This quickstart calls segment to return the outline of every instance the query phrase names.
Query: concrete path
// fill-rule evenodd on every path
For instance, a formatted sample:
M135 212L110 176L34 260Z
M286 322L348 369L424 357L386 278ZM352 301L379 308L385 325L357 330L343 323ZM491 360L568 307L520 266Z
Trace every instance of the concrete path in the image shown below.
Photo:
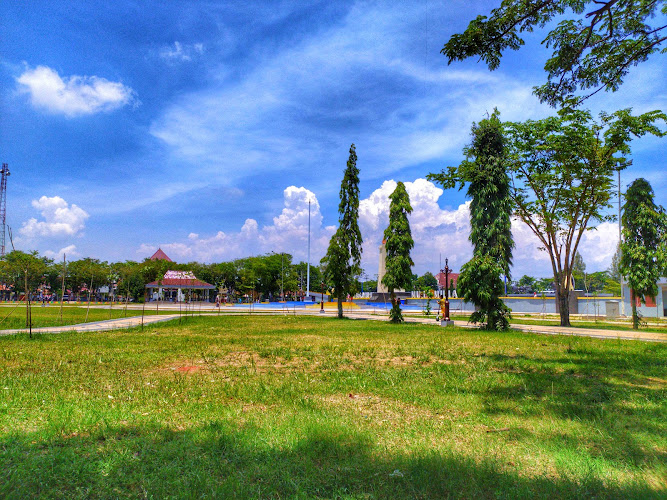
M73 325L53 326L32 328L32 333L59 333L76 331L77 332L97 332L131 328L139 326L143 323L141 316L135 316L133 317L121 318ZM172 320L179 318L177 313L172 315L156 315L144 316L143 321L144 325ZM20 329L0 330L0 336L22 333L28 333L29 329Z
M532 325L512 325L512 329L528 333L532 333L552 335L567 335L606 339L636 340L658 342L667 342L667 334L639 331L613 330ZM58 333L74 331L81 332L95 332L131 328L140 326L142 322L141 316L130 317L73 325L32 328L33 333ZM303 315L332 317L336 315L336 310L330 307L323 315L318 309L308 308L285 308L281 307L257 309L253 311L246 309L235 309L231 307L222 307L218 313L216 309L200 311L202 316L233 315ZM364 320L387 321L387 316L383 314L375 314L358 309L353 309L345 312L346 317L353 319ZM175 309L174 314L152 315L144 315L143 322L146 325L178 319L179 315ZM433 318L405 316L406 322L437 325ZM0 330L0 335L10 335L20 333L27 333L28 329L13 329L11 330ZM455 321L455 326L471 328L476 327L464 321Z

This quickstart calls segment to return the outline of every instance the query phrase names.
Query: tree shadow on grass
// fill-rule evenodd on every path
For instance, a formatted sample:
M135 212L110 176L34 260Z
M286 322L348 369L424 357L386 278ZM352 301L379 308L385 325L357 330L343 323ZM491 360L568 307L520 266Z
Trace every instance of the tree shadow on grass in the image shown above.
M658 498L663 493L639 484L630 486L606 485L593 476L580 481L564 478L539 477L529 478L502 470L496 462L486 459L476 461L455 456L432 453L421 456L398 454L388 457L376 450L370 437L331 426L304 429L303 437L288 446L268 443L256 428L222 421L179 432L157 426L135 427L129 426L111 427L86 435L75 435L43 441L29 435L17 435L0 440L0 496L11 498L40 496L55 498L143 497L165 498L169 497L284 498L513 498Z
M667 451L658 447L647 446L647 436L664 436L667 432L667 384L664 379L667 361L656 363L656 356L639 353L626 353L621 356L610 356L603 352L571 350L569 356L551 358L524 356L490 355L492 370L511 374L513 382L495 386L479 393L487 415L498 415L512 413L516 415L576 421L597 431L582 437L578 443L572 443L570 437L557 433L552 437L553 443L568 449L584 446L595 455L601 455L608 459L621 461L632 466L667 462Z

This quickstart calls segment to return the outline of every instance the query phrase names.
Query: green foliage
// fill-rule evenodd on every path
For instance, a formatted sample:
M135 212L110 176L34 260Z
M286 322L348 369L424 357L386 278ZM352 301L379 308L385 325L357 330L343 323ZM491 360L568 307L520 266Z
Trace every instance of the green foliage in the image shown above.
M408 194L403 183L398 181L396 188L389 197L390 201L389 214L389 224L384 233L386 249L386 273L381 280L391 294L392 308L390 312L390 321L395 322L402 322L403 318L400 308L400 302L396 299L394 291L401 288L405 289L411 286L413 277L411 268L414 264L411 258L410 253L415 244L412 236L408 216L412 211Z
M631 291L633 322L634 327L638 328L639 319L635 301L635 296L645 303L647 296L654 297L658 294L657 281L667 266L667 217L663 208L655 205L653 189L645 179L639 178L630 185L625 195L622 218L622 230L623 240L621 246L622 252L620 264L621 271L626 278Z
M343 301L347 294L352 294L356 292L357 277L361 272L362 237L358 224L359 196L359 170L356 165L357 158L355 146L353 143L349 151L349 157L341 185L339 211L339 227L331 240L326 254L322 260L325 270L325 278L334 289L338 302L338 317L343 318Z
M475 304L476 309L469 318L471 322L484 324L487 330L507 330L509 326L510 310L500 298L504 292L504 283L500 277L502 269L495 259L488 255L475 255L471 260L462 266L457 285L459 296L463 297L465 301Z
M44 276L47 271L48 260L40 258L36 251L28 253L17 250L13 250L5 255L0 262L0 275L5 283L13 287L16 291L21 290L25 293L31 292L44 281Z
M616 250L613 256L612 255L612 260L610 266L607 271L610 278L616 282L620 282L621 278L620 263L620 257L621 253L620 246L620 241Z
M67 271L67 285L80 294L85 292L86 298L91 291L109 283L109 268L108 264L97 259L87 258L69 262L66 267ZM165 261L156 261L160 263Z
M472 198L470 209L471 232L469 238L473 245L473 259L462 267L458 283L459 295L474 303L478 311L474 316L473 321L483 320L490 329L501 328L506 330L509 311L499 298L504 293L500 273L509 277L514 244L511 232L512 203L510 196L510 180L507 174L508 157L506 143L498 111L494 110L490 117L471 127L472 143L463 150L466 158L458 167L451 167L439 174L429 174L428 179L441 183L445 188L462 187L468 182L468 196ZM475 276L482 276L483 281L478 281ZM483 274L498 271L495 275ZM500 288L495 287L497 283L501 284ZM494 298L488 295L497 293ZM489 262L495 263L490 268Z
M345 244L345 239L339 227L330 240L328 249L326 254L322 261L325 266L325 273L326 281L334 288L334 292L338 300L338 317L342 317L342 304L345 294L340 292L352 289L353 275L353 271L349 256L348 249Z
M477 56L492 70L496 69L505 50L518 50L524 43L521 33L544 27L557 19L560 23L551 29L542 43L553 51L544 68L548 75L546 83L533 89L542 102L555 106L567 101L577 104L601 90L617 91L631 67L647 60L649 56L659 51L666 38L667 26L661 25L664 18L657 13L667 14L667 6L652 0L617 1L613 0L504 0L489 16L479 16L471 22L464 33L453 35L441 51L451 62ZM576 96L583 90L584 96Z
M655 124L658 120L665 121L666 115L660 112L650 112L637 116L631 115L630 110L621 110L611 114L601 113L599 121L595 121L588 111L563 109L557 115L540 120L506 124L510 151L509 171L513 179L510 195L515 205L515 214L529 226L549 255L552 266L558 299L560 303L561 325L569 326L569 312L567 307L569 292L567 278L571 275L578 246L585 231L593 228L596 222L610 221L615 219L608 211L616 172L629 164L630 144L632 138L649 134L660 136L664 135Z
M509 196L510 180L507 174L507 166L508 160L506 142L498 111L494 110L493 115L477 124L473 124L471 131L472 143L464 148L465 159L458 167L450 167L438 174L429 174L427 179L440 183L447 189L458 186L460 190L467 182L468 186L467 195L471 198L470 211L471 232L469 238L473 245L475 255L491 255L499 262L503 273L509 277L512 260L512 251L514 244L511 233L511 224L512 204Z
M518 293L532 293L537 290L536 286L537 284L537 280L530 276L524 274L515 284Z
M415 290L427 291L428 290L437 290L438 286L438 282L437 279L431 272L427 271L423 275L419 277L414 280L412 285Z

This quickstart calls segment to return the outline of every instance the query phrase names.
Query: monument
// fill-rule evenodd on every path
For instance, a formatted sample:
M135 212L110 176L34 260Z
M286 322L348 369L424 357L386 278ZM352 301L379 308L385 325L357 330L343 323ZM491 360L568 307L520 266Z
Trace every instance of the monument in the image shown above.
M379 247L379 267L378 274L377 293L387 294L389 291L387 287L382 283L382 279L386 273L386 240L383 239L382 243ZM397 293L403 293L406 291L403 289L395 289L394 292Z

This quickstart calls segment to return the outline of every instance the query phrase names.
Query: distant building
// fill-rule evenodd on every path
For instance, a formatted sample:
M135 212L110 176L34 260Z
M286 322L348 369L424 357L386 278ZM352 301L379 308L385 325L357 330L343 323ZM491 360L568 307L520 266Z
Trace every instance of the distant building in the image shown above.
M646 297L646 304L642 303L640 299L635 296L635 302L638 312L643 316L648 318L663 317L667 317L667 278L662 278L657 282L658 288L658 293L656 297ZM632 313L631 291L625 282L623 288L624 314L631 317Z
M216 290L215 286L198 279L189 271L176 271L168 270L162 279L149 283L145 286L151 300L183 301L186 297L184 292L187 291L191 300L197 300L210 301L211 297L211 290Z
M449 281L449 285L450 289L456 290L457 286L457 281L460 273L454 273L450 272L448 275ZM443 295L444 297L444 292L446 285L445 273L440 272L435 276L438 282L439 289L443 291Z

